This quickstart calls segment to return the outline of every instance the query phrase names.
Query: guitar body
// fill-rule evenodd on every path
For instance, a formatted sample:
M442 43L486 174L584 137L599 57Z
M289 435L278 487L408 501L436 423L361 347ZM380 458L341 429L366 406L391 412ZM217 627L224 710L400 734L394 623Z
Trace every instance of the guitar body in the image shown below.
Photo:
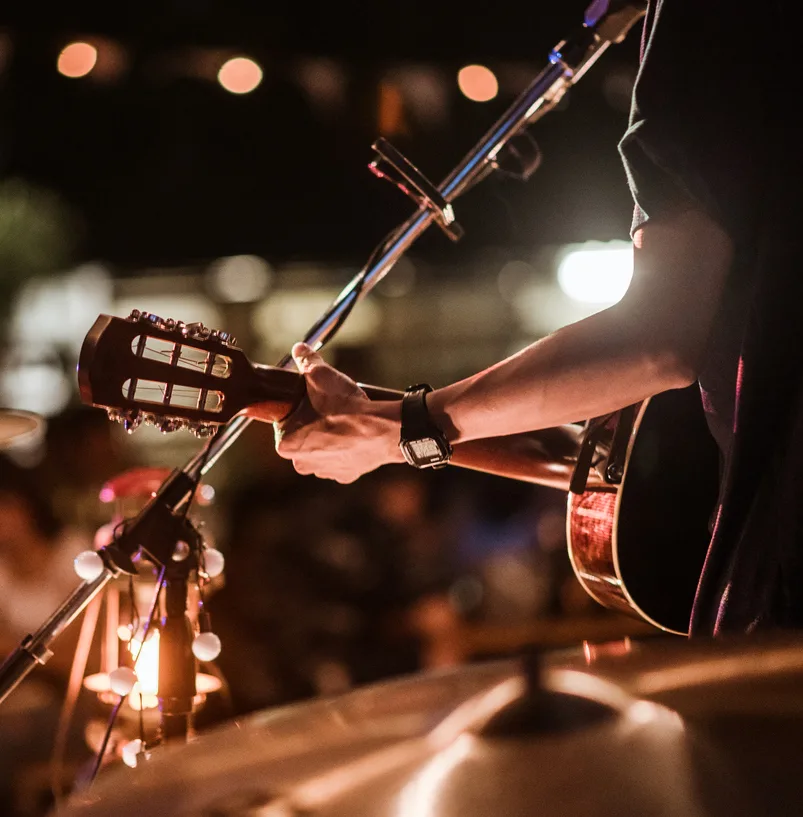
M710 525L717 501L719 462L718 448L707 428L697 385L665 392L640 403L628 444L623 478L619 485L596 486L568 496L567 537L570 560L575 574L586 591L604 606L642 618L666 631L686 636L694 597L710 539Z

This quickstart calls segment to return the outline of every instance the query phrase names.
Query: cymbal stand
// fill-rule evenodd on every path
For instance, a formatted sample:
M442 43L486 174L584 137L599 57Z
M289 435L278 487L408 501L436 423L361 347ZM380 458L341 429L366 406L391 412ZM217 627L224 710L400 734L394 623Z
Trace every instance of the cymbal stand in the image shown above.
M646 11L646 0L594 0L585 11L583 23L572 37L559 43L550 53L548 65L441 184L437 187L384 138L374 144L377 155L369 167L378 177L390 180L419 206L417 211L383 240L362 268L303 339L316 350L322 348L345 321L355 304L372 290L416 240L434 222L454 242L462 236L451 202L495 170L527 180L539 165L539 150L526 129L548 112L612 44L621 42ZM27 636L0 668L0 704L38 663L44 664L52 654L48 646L110 580L121 572L136 573L132 558L142 556L162 566L176 565L173 556L179 543L188 541L186 513L198 483L252 420L239 416L220 429L185 467L174 471L138 515L127 522L121 535L111 544L99 550L98 573L84 581L35 634ZM165 731L185 734L183 713L175 711L177 728L173 722ZM186 683L177 689L175 697L186 701L190 688ZM139 425L136 417L122 418L127 431ZM184 654L177 626L176 657ZM289 354L278 365L286 369L294 365ZM178 657L179 676L189 672ZM177 615L180 592L173 590Z

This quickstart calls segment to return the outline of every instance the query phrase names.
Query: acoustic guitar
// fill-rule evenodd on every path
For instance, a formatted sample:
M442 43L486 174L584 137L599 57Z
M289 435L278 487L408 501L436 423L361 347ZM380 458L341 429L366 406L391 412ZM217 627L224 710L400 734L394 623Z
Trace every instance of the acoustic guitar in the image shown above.
M572 567L585 590L603 605L643 619L666 631L686 634L693 596L708 542L708 522L716 501L718 457L713 440L706 430L697 389L691 388L664 393L599 421L465 443L456 447L453 464L568 491L567 536ZM259 403L259 419L278 422L288 417L305 396L305 381L297 371L251 363L230 335L193 323L187 324L136 310L127 318L100 315L83 342L78 365L79 390L84 403L103 408L130 431L146 423L166 433L186 429L203 438L215 433L216 429ZM371 399L401 399L400 391L359 384Z
M604 606L639 617L668 632L687 635L692 604L707 551L718 492L719 452L706 424L697 384L685 388L663 392L612 416L602 429L603 444L616 448L614 437L619 435L620 453L611 450L600 466L607 471L604 485L574 485L568 495L567 540L571 565L584 590Z

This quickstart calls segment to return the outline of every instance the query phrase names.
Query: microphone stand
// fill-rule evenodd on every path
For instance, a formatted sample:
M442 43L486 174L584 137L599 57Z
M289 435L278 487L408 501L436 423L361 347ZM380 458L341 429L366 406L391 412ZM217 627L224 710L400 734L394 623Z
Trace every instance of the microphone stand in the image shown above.
M526 129L550 110L612 44L621 42L646 11L646 0L594 0L585 12L583 24L572 37L559 43L549 54L549 64L439 186L434 185L394 147L381 138L372 146L378 154L369 167L376 176L390 180L418 204L418 210L396 229L376 248L365 265L305 336L304 341L318 351L336 332L355 306L384 276L433 221L451 240L458 241L463 232L455 218L451 202L495 170L527 180L537 168L540 160L538 149ZM143 557L165 569L166 614L160 625L168 635L164 656L167 670L159 675L163 738L186 737L195 689L194 664L190 650L191 639L186 614L187 582L195 560L179 557L179 544L196 541L196 533L185 517L199 481L252 421L240 415L221 428L184 468L175 470L136 517L128 521L115 541L98 551L103 565L96 577L81 584L35 634L27 636L0 667L0 704L38 664L44 664L52 654L48 646L110 580L122 572L136 574L132 559ZM129 432L138 426L138 416L122 417ZM294 364L288 354L277 366L288 369Z

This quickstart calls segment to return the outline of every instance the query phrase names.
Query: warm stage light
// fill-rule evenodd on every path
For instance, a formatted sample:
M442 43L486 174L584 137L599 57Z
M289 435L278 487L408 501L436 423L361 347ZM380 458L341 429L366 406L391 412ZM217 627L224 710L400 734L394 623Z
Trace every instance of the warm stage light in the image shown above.
M591 241L589 245L568 251L561 261L558 268L558 282L564 293L578 302L592 304L612 304L618 302L628 289L633 271L633 252L631 242L613 241L606 244Z
M91 72L97 61L98 53L96 47L84 42L76 42L68 45L62 50L58 58L57 67L59 72L66 77L77 78L85 76Z
M232 93L243 94L253 91L262 81L263 74L259 65L252 60L245 57L236 57L225 62L218 72L218 80L223 88Z
M493 72L485 66L475 64L463 67L458 73L458 85L462 93L469 99L476 102L488 101L496 97L498 92L498 82Z

